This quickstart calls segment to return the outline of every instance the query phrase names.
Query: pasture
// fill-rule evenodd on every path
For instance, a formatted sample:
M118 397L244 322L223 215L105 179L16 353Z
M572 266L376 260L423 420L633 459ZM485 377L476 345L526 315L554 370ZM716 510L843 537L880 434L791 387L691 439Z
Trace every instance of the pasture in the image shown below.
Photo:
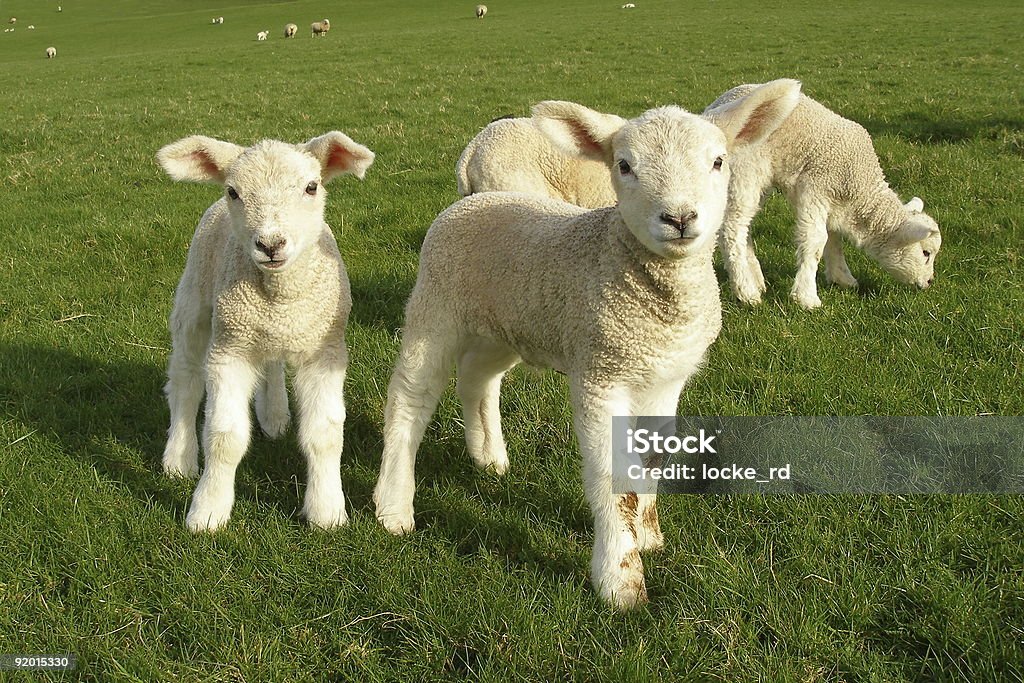
M519 368L506 378L502 408L512 467L502 479L478 473L466 457L455 394L447 393L419 452L416 534L394 539L374 520L370 498L380 462L383 404L422 238L433 217L456 198L454 166L465 143L495 116L524 115L537 100L564 99L628 117L673 102L698 111L732 85L789 76L803 81L805 92L869 129L891 185L905 198L918 195L944 231L934 287L921 293L898 285L859 253L846 249L861 290L847 293L821 283L822 310L805 313L787 298L794 271L790 208L774 196L753 225L769 289L761 308L742 309L723 286L724 324L703 371L682 394L682 415L1020 415L1024 410L1024 70L1024 8L1018 2L794 2L637 0L635 10L591 0L494 0L484 20L473 17L475 2L291 2L104 0L3 1L0 15L19 19L0 40L0 653L77 653L78 669L62 674L13 674L10 680L181 681L599 680L786 681L1024 681L1024 501L1018 496L663 496L659 504L667 548L644 558L651 604L631 614L616 614L598 600L587 577L592 536L563 378ZM294 431L278 443L257 437L239 470L233 520L217 535L193 537L182 525L193 482L167 479L159 470L168 416L162 392L170 339L165 325L192 231L220 188L172 183L154 163L158 147L195 132L247 145L266 137L301 142L334 128L378 153L364 183L346 177L331 183L327 211L352 282L346 437L341 473L353 521L333 534L310 529L298 516L305 478ZM329 17L329 35L312 40L309 23ZM299 24L295 39L281 37L286 22Z

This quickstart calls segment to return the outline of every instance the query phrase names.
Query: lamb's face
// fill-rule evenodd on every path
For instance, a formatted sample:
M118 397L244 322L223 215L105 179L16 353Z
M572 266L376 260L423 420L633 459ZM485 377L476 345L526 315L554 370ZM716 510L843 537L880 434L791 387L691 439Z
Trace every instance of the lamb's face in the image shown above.
M726 137L718 126L676 107L663 107L648 112L624 126L613 138L611 167L620 213L627 226L640 242L653 252L664 257L675 258L714 248L717 231L723 221L728 189L728 167L725 159L727 148Z
M307 249L317 242L324 228L325 191L322 186L321 165L312 155L298 147L275 141L265 141L248 149L238 157L228 170L225 179L225 195L235 234L254 263L264 272L280 272L286 270Z
M904 284L916 286L922 289L929 287L933 282L935 260L941 246L941 234L937 222L923 212L908 212L905 221L896 232L894 240L889 246L878 250L875 255L880 265L897 280ZM901 237L915 236L926 235L923 239L901 244Z

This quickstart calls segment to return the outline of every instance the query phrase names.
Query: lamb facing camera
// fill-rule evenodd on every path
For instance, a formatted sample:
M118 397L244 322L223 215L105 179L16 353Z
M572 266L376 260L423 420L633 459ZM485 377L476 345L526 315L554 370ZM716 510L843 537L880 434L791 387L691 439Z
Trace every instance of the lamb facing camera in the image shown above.
M333 234L324 219L326 194L321 185L344 173L363 178L375 155L340 132L331 132L298 146L268 139L248 148L202 136L188 137L162 148L157 156L162 167L173 179L222 184L226 194L204 213L192 241L170 319L172 346L166 389L171 418L162 467L171 476L192 476L198 473L197 412L205 390L207 397L203 435L204 467L187 515L186 526L194 532L215 530L227 523L233 506L235 470L248 448L251 428L250 405L255 395L255 410L260 427L272 439L284 433L290 422L284 365L295 367L294 388L299 411L298 441L306 457L309 480L302 510L311 524L327 529L347 522L340 470L345 414L343 386L347 365L345 327L351 304L349 282Z
M501 474L510 466L500 425L499 392L502 375L520 361L566 373L583 461L584 488L596 523L591 577L601 596L617 608L628 609L648 599L639 552L663 545L653 493L616 494L611 471L612 415L674 415L683 385L698 369L721 327L721 302L712 257L727 201L729 151L765 138L795 107L800 83L782 79L767 84L711 121L674 106L654 109L630 121L568 102L547 101L534 106L535 125L557 146L573 154L601 161L612 175L618 205L591 211L557 200L514 192L488 192L464 198L444 211L431 225L423 244L417 281L408 303L400 353L387 393L382 468L374 493L377 518L394 534L413 530L414 455L455 363L469 454L478 466Z

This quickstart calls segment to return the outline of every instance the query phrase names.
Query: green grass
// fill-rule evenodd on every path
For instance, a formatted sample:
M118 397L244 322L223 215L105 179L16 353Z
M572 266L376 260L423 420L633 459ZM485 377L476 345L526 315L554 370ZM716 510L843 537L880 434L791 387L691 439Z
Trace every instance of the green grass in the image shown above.
M1024 681L1024 504L1019 496L849 497L676 496L660 501L667 550L645 558L652 604L630 615L614 614L596 598L587 579L591 536L563 380L516 369L505 382L504 413L513 468L503 480L476 473L465 456L456 402L447 395L419 454L416 534L392 539L372 518L370 496L379 463L384 395L422 236L434 216L455 198L454 164L463 146L489 120L555 97L630 116L665 102L698 110L731 85L791 75L802 80L806 92L869 128L893 186L903 196L920 195L944 231L935 287L923 293L902 289L861 256L850 259L861 291L844 293L822 285L823 310L806 314L787 300L794 269L789 207L775 197L755 224L769 288L765 305L751 312L725 298L724 331L679 405L681 414L1022 414L1024 106L1021 102L1024 10L1018 2L753 2L645 0L626 13L614 2L495 0L483 22L465 2L285 2L114 0L29 1L4 0L0 15L19 17L17 31L0 39L0 652L77 652L80 668L66 675L12 674L9 680L242 681L387 680ZM196 132L247 144L264 137L301 141L331 129L341 129L379 154L366 180L333 183L327 208L354 286L343 479L353 514L351 525L331 535L311 530L297 516L304 480L294 435L277 444L257 438L239 473L234 517L223 533L193 538L182 529L191 483L166 479L158 469L168 415L161 392L169 342L165 324L192 230L218 189L171 183L153 161L159 146ZM313 41L304 28L325 15L333 20L329 37ZM278 37L288 20L301 26L294 41Z

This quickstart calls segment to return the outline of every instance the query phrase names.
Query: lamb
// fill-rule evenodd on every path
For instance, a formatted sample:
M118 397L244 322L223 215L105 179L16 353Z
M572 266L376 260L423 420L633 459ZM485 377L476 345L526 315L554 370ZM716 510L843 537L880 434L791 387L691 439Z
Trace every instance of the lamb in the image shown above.
M461 196L468 196L476 192L517 191L558 199L587 208L607 207L615 203L616 197L607 165L599 160L571 156L560 149L539 129L536 122L529 118L506 118L493 121L472 139L460 157L456 169L458 191Z
M8 23L14 25L12 24L16 24L17 20L17 18L15 17L10 17L9 21Z
M34 30L35 28L35 26L34 25L30 25L26 27L28 28L26 29L30 30Z
M264 41L268 38L269 33L268 29L263 31L257 33L257 40L260 41Z
M50 59L55 57L57 53L56 48L51 46L46 49L46 56L49 60Z
M295 36L297 32L297 25L293 23L290 23L285 25L284 32L284 38L290 38Z
M166 172L176 180L219 183L226 193L203 214L193 239L170 319L172 346L166 389L171 417L162 469L171 476L193 476L198 472L196 418L205 387L207 396L203 441L205 464L186 518L186 527L193 532L216 530L228 521L233 504L235 469L248 448L251 427L249 406L255 394L255 412L262 431L273 439L286 431L290 420L285 382L285 363L295 367L294 387L299 411L298 441L306 457L309 480L302 512L312 525L328 529L347 523L340 473L344 418L343 386L347 364L345 325L352 303L347 275L334 238L324 218L325 193L320 185L343 173L363 177L375 154L336 130L296 146L269 139L247 148L202 136L186 137L161 149L157 158Z
M217 18L217 23L219 24L223 24L224 22L224 18L225 17L221 16Z
M482 19L486 15L487 11L487 6L481 4L476 6L475 14L478 19Z
M622 9L635 8L635 4L633 3L628 3L626 4L625 4L621 7Z
M504 474L509 463L500 425L499 392L502 374L521 361L558 370L568 376L576 430L582 454L585 491L596 522L591 578L603 599L624 610L647 600L640 552L663 544L652 491L616 493L611 470L611 419L613 415L674 415L683 385L698 368L721 326L721 303L712 260L717 231L727 204L728 172L726 151L755 142L771 132L796 104L800 83L785 79L770 83L716 116L715 123L674 106L653 109L630 121L567 102L547 101L533 107L537 127L560 147L607 164L619 203L611 208L588 210L561 201L514 192L489 192L466 197L439 214L424 239L417 282L407 305L401 349L387 392L382 468L374 493L377 517L392 534L413 531L414 456L455 361L469 454L478 466Z
M313 22L311 25L312 37L326 35L330 28L330 21L326 18L319 22Z
M938 223L923 211L923 202L916 196L904 205L887 183L867 131L860 125L842 117L803 94L790 117L761 145L745 147L733 156L729 206L721 235L722 256L737 299L747 304L758 304L766 288L761 268L754 251L748 228L766 193L773 187L783 192L796 213L797 272L790 296L801 306L809 310L821 306L815 280L819 261L824 258L827 281L852 289L858 285L844 258L841 235L846 237L900 282L926 289L933 283L935 258L942 244ZM707 116L757 90L758 86L747 84L728 90L704 111Z

